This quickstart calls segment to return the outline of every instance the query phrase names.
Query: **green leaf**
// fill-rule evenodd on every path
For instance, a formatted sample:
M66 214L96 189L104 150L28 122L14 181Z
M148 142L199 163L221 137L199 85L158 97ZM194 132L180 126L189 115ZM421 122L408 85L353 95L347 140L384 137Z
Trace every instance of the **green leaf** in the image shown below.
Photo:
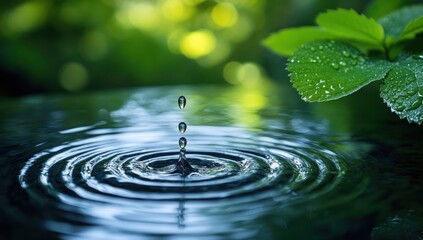
M423 32L423 16L420 17L415 19L414 19L408 23L396 41L397 42L398 42L409 39L413 39L419 33Z
M406 118L410 122L423 123L423 55L417 55L400 61L387 75L381 87L381 96L385 102L391 109L394 112L400 116L400 118Z
M289 60L287 69L290 71L291 81L302 97L306 101L317 102L332 100L351 94L371 82L384 78L386 74L392 66L392 63L384 60L374 59L370 59L355 48L349 44L326 40L328 41L317 41L306 44L299 48Z
M390 14L379 20L379 23L384 27L386 36L392 36L396 38L400 36L402 33L404 28L406 28L407 24L414 19L418 18L422 16L423 16L423 5L417 5L409 7L405 7L394 12Z
M281 55L287 57L291 56L300 46L308 42L315 40L330 39L328 38L334 37L328 33L323 29L319 27L311 26L304 27L292 28L285 29L273 34L263 41L264 45L276 53Z
M320 13L316 19L316 23L327 30L330 33L336 36L346 39L353 40L366 43L374 46L381 49L383 43L384 37L384 30L382 26L374 20L363 15L359 14L353 10L341 9L335 10L330 10L325 13Z

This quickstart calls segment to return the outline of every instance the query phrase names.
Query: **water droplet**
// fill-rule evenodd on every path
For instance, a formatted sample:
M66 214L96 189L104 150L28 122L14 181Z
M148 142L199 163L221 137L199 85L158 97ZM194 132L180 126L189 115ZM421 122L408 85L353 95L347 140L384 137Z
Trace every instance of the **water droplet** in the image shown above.
M180 96L178 99L178 105L180 109L184 109L186 105L186 98L184 96Z
M395 110L399 111L400 112L401 112L406 108L405 105L401 104L399 106L398 104L395 108Z
M340 69L339 68L339 65L336 63L332 63L331 66L336 70Z
M411 96L416 94L418 90L417 88L413 88L409 90L408 89L407 94Z
M357 64L358 63L354 60L351 62L353 66L356 66Z
M350 53L344 50L343 52L342 50L342 54L346 57L349 57L350 55Z
M179 130L179 132L183 134L186 130L187 128L187 126L185 122L180 122L178 126Z
M313 47L311 47L310 50L314 52L316 49Z
M340 60L339 65L344 66L348 65L345 63L347 62L342 61L341 62Z
M419 98L415 101L414 101L408 109L409 110L414 110L421 106L422 102L423 99Z
M364 62L366 60L364 58L360 56L358 59L360 62Z
M423 55L413 55L413 58L418 59L423 59Z
M187 141L185 137L181 137L179 140L179 145L181 149L186 147L187 143Z
M319 45L318 48L319 50L323 50L323 46L321 45Z

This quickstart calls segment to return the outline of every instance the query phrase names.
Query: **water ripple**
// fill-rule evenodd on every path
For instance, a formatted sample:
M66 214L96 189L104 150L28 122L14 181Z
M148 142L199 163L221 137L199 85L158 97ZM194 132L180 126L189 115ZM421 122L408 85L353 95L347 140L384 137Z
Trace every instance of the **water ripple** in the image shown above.
M186 177L169 173L176 162L179 154L175 141L170 141L174 135L155 129L138 131L134 128L109 129L96 126L96 129L86 128L84 138L77 138L54 148L46 149L35 155L28 161L20 172L19 179L21 186L35 198L47 202L58 203L57 211L61 212L60 219L54 216L48 225L51 230L65 234L69 237L89 237L114 236L118 233L128 238L142 235L153 237L168 236L179 237L227 237L232 239L253 237L257 231L247 223L276 207L281 207L322 198L341 182L347 170L342 159L333 152L306 138L304 134L298 135L280 133L275 138L275 131L255 133L241 128L229 127L191 126L186 157L191 164L197 171ZM79 224L69 224L70 220ZM95 226L102 227L100 232Z

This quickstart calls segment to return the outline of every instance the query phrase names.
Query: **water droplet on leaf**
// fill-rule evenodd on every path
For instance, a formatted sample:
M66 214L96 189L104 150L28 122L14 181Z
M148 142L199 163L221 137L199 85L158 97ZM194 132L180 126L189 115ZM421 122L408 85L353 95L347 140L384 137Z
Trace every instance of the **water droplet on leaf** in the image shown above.
M343 52L342 50L342 54L346 57L349 57L350 55L350 53L344 50Z
M398 112L402 112L406 107L405 105L401 104L402 105L397 105L395 108L395 110L400 111Z
M416 94L418 90L417 88L414 88L409 90L408 89L407 94L411 96Z
M421 106L422 102L423 99L419 98L415 101L414 101L408 109L409 110L414 110Z
M339 69L339 65L337 63L333 63L331 64L332 68L335 68L333 69L337 70Z

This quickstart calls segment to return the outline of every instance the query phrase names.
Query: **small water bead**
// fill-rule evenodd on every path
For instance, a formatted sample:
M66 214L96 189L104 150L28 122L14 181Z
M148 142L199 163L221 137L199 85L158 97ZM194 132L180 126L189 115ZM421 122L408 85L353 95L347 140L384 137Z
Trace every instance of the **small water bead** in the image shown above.
M407 94L411 96L416 94L418 91L418 89L417 88L413 88L409 90L408 89Z
M183 132L184 134L187 128L187 126L185 122L180 122L178 126L179 130L179 132L183 134Z
M422 105L422 101L423 99L419 98L415 101L414 101L408 109L409 110L414 110L421 106Z
M178 105L180 109L184 109L186 105L186 98L184 96L180 96L178 99Z
M333 63L331 64L332 68L335 68L333 69L337 70L339 69L339 65L337 63Z
M185 137L181 137L179 140L179 145L181 149L186 147L187 143L187 141Z
M339 65L344 66L348 65L345 63L347 62L342 61L341 62L340 60Z
M342 51L342 53L345 57L349 57L350 55L350 53L346 51Z
M401 112L405 110L406 106L402 104L399 104L397 105L393 108L399 112Z

